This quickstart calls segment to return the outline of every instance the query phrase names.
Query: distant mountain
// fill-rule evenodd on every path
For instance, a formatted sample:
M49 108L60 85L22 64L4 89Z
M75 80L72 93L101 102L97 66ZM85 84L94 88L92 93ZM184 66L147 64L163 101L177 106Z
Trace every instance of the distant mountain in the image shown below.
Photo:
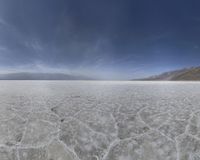
M163 73L162 74L149 77L142 79L139 80L146 80L151 81L152 79L152 81L156 80L171 81L200 81L200 67L190 67L192 68L187 68L179 70L172 71Z
M0 74L0 80L95 80L89 77L78 75L74 75L59 73L11 73L7 74Z

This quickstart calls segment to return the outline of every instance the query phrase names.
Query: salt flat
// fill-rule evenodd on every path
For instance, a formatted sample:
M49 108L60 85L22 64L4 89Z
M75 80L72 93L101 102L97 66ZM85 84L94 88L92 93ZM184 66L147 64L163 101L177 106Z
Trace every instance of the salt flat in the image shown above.
M200 83L196 82L137 82L87 81L0 81L0 160L200 160Z

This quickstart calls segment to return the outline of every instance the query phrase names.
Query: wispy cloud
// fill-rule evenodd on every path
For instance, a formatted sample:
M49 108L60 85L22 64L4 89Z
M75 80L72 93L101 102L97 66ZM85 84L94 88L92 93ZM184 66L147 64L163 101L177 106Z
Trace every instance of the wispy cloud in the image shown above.
M184 62L185 66L189 64L188 59L190 59L190 65L194 64L191 59L199 63L200 56L199 51L199 14L199 10L191 9L186 16L185 11L181 9L179 3L173 2L173 8L164 5L157 1L154 3L134 2L130 0L117 2L113 0L109 1L102 1L94 2L90 0L76 0L59 1L49 0L30 0L16 1L0 0L0 68L6 70L6 69L19 71L64 72L84 73L88 74L99 75L103 77L124 77L141 75L145 75L157 69L176 65ZM171 9L171 13L166 13ZM162 7L158 8L159 4ZM182 5L188 6L183 3Z
M8 50L6 47L2 46L0 46L0 52L7 52Z
M0 17L0 25L7 26L9 25Z

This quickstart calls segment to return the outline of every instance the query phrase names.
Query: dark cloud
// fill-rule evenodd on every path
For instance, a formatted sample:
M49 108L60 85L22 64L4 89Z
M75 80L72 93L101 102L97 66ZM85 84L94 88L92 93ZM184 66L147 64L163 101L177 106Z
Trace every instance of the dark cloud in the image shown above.
M141 76L170 69L188 66L198 65L200 61L200 13L199 9L200 3L198 0L171 0L167 1L161 0L66 0L4 0L0 0L0 68L18 68L23 69L23 66L31 66L30 68L41 66L46 66L46 68L60 68L77 72L82 72L104 76L122 77Z

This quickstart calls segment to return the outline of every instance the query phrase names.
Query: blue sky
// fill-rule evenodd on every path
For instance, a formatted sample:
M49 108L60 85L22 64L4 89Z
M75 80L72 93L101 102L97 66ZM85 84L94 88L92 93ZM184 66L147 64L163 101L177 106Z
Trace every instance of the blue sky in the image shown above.
M0 0L0 73L13 72L58 72L76 74L83 74L96 77L108 79L124 79L144 77L153 74L184 67L196 66L200 65L200 0L94 0Z

